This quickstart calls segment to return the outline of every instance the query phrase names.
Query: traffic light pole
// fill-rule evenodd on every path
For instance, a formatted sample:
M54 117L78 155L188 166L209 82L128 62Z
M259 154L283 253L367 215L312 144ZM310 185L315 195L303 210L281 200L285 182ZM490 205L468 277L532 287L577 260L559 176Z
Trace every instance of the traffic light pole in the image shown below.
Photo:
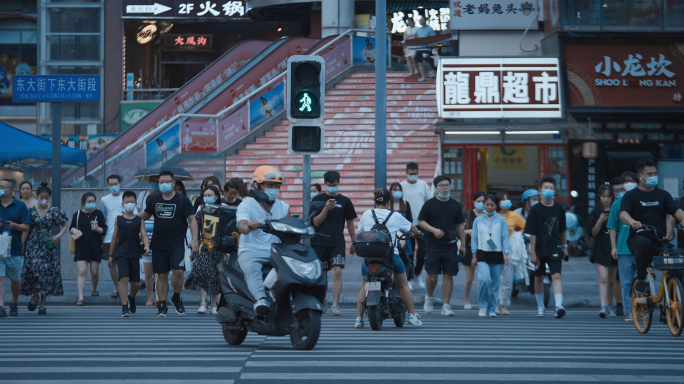
M302 219L306 221L308 218L310 210L310 205L311 199L310 195L311 183L311 155L303 155L303 175L302 179L303 185L303 210ZM310 245L310 238L303 241L305 245Z
M375 38L376 42L375 53L375 158L375 181L374 183L376 188L387 188L387 167L386 138L386 84L387 50L386 46L387 42L386 25L386 0L376 0L376 11Z

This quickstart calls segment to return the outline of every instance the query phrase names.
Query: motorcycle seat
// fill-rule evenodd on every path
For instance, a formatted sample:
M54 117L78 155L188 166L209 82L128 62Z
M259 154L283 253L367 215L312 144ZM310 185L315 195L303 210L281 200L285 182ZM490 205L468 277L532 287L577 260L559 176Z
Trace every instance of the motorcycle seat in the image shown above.
M238 257L232 257L230 258L229 259L229 268L240 277L244 280L244 273L240 267L238 260ZM264 264L262 268L262 278L265 278L268 274L273 268L273 266L269 264Z

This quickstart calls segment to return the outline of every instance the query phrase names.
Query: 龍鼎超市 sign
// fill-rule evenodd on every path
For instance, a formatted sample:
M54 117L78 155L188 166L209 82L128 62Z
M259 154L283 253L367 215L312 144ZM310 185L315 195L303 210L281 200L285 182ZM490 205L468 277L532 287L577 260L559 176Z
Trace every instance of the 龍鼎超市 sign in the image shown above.
M439 117L444 118L562 118L562 108L559 72L559 60L555 58L442 58L439 62L437 77L437 94Z
M25 102L97 102L100 98L100 78L96 75L70 75L66 76L56 75L28 75L26 76L15 76L13 79L13 101L18 103Z

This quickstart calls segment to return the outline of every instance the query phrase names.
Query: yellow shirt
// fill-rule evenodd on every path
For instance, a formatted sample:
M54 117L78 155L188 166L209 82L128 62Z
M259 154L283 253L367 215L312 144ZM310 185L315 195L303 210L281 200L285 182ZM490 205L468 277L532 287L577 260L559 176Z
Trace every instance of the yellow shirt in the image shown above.
M508 211L507 215L501 215L506 221L508 225L509 233L509 237L513 234L516 228L519 230L523 230L525 227L525 221L520 215L513 211Z

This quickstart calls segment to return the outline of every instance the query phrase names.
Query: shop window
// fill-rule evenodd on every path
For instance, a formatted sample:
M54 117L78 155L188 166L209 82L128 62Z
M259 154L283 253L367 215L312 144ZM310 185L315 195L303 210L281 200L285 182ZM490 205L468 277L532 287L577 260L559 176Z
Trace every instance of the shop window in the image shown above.
M37 57L36 30L14 30L0 29L0 106L11 105L17 105L12 100L12 79L16 74L25 75L36 74ZM27 102L20 105L29 105Z
M664 19L664 24L667 29L684 29L684 0L665 0Z
M92 8L63 8L65 9L50 8L50 25L49 29L51 33L100 33L100 17L99 15L100 9Z
M87 60L99 60L100 54L100 36L50 36L50 60L70 61Z
M604 1L603 8L603 21L604 29L626 29L655 27L656 29L660 29L661 23L662 3L659 1L647 1L615 0L613 1Z
M562 5L562 24L564 28L569 30L576 29L600 29L600 0L563 0Z

